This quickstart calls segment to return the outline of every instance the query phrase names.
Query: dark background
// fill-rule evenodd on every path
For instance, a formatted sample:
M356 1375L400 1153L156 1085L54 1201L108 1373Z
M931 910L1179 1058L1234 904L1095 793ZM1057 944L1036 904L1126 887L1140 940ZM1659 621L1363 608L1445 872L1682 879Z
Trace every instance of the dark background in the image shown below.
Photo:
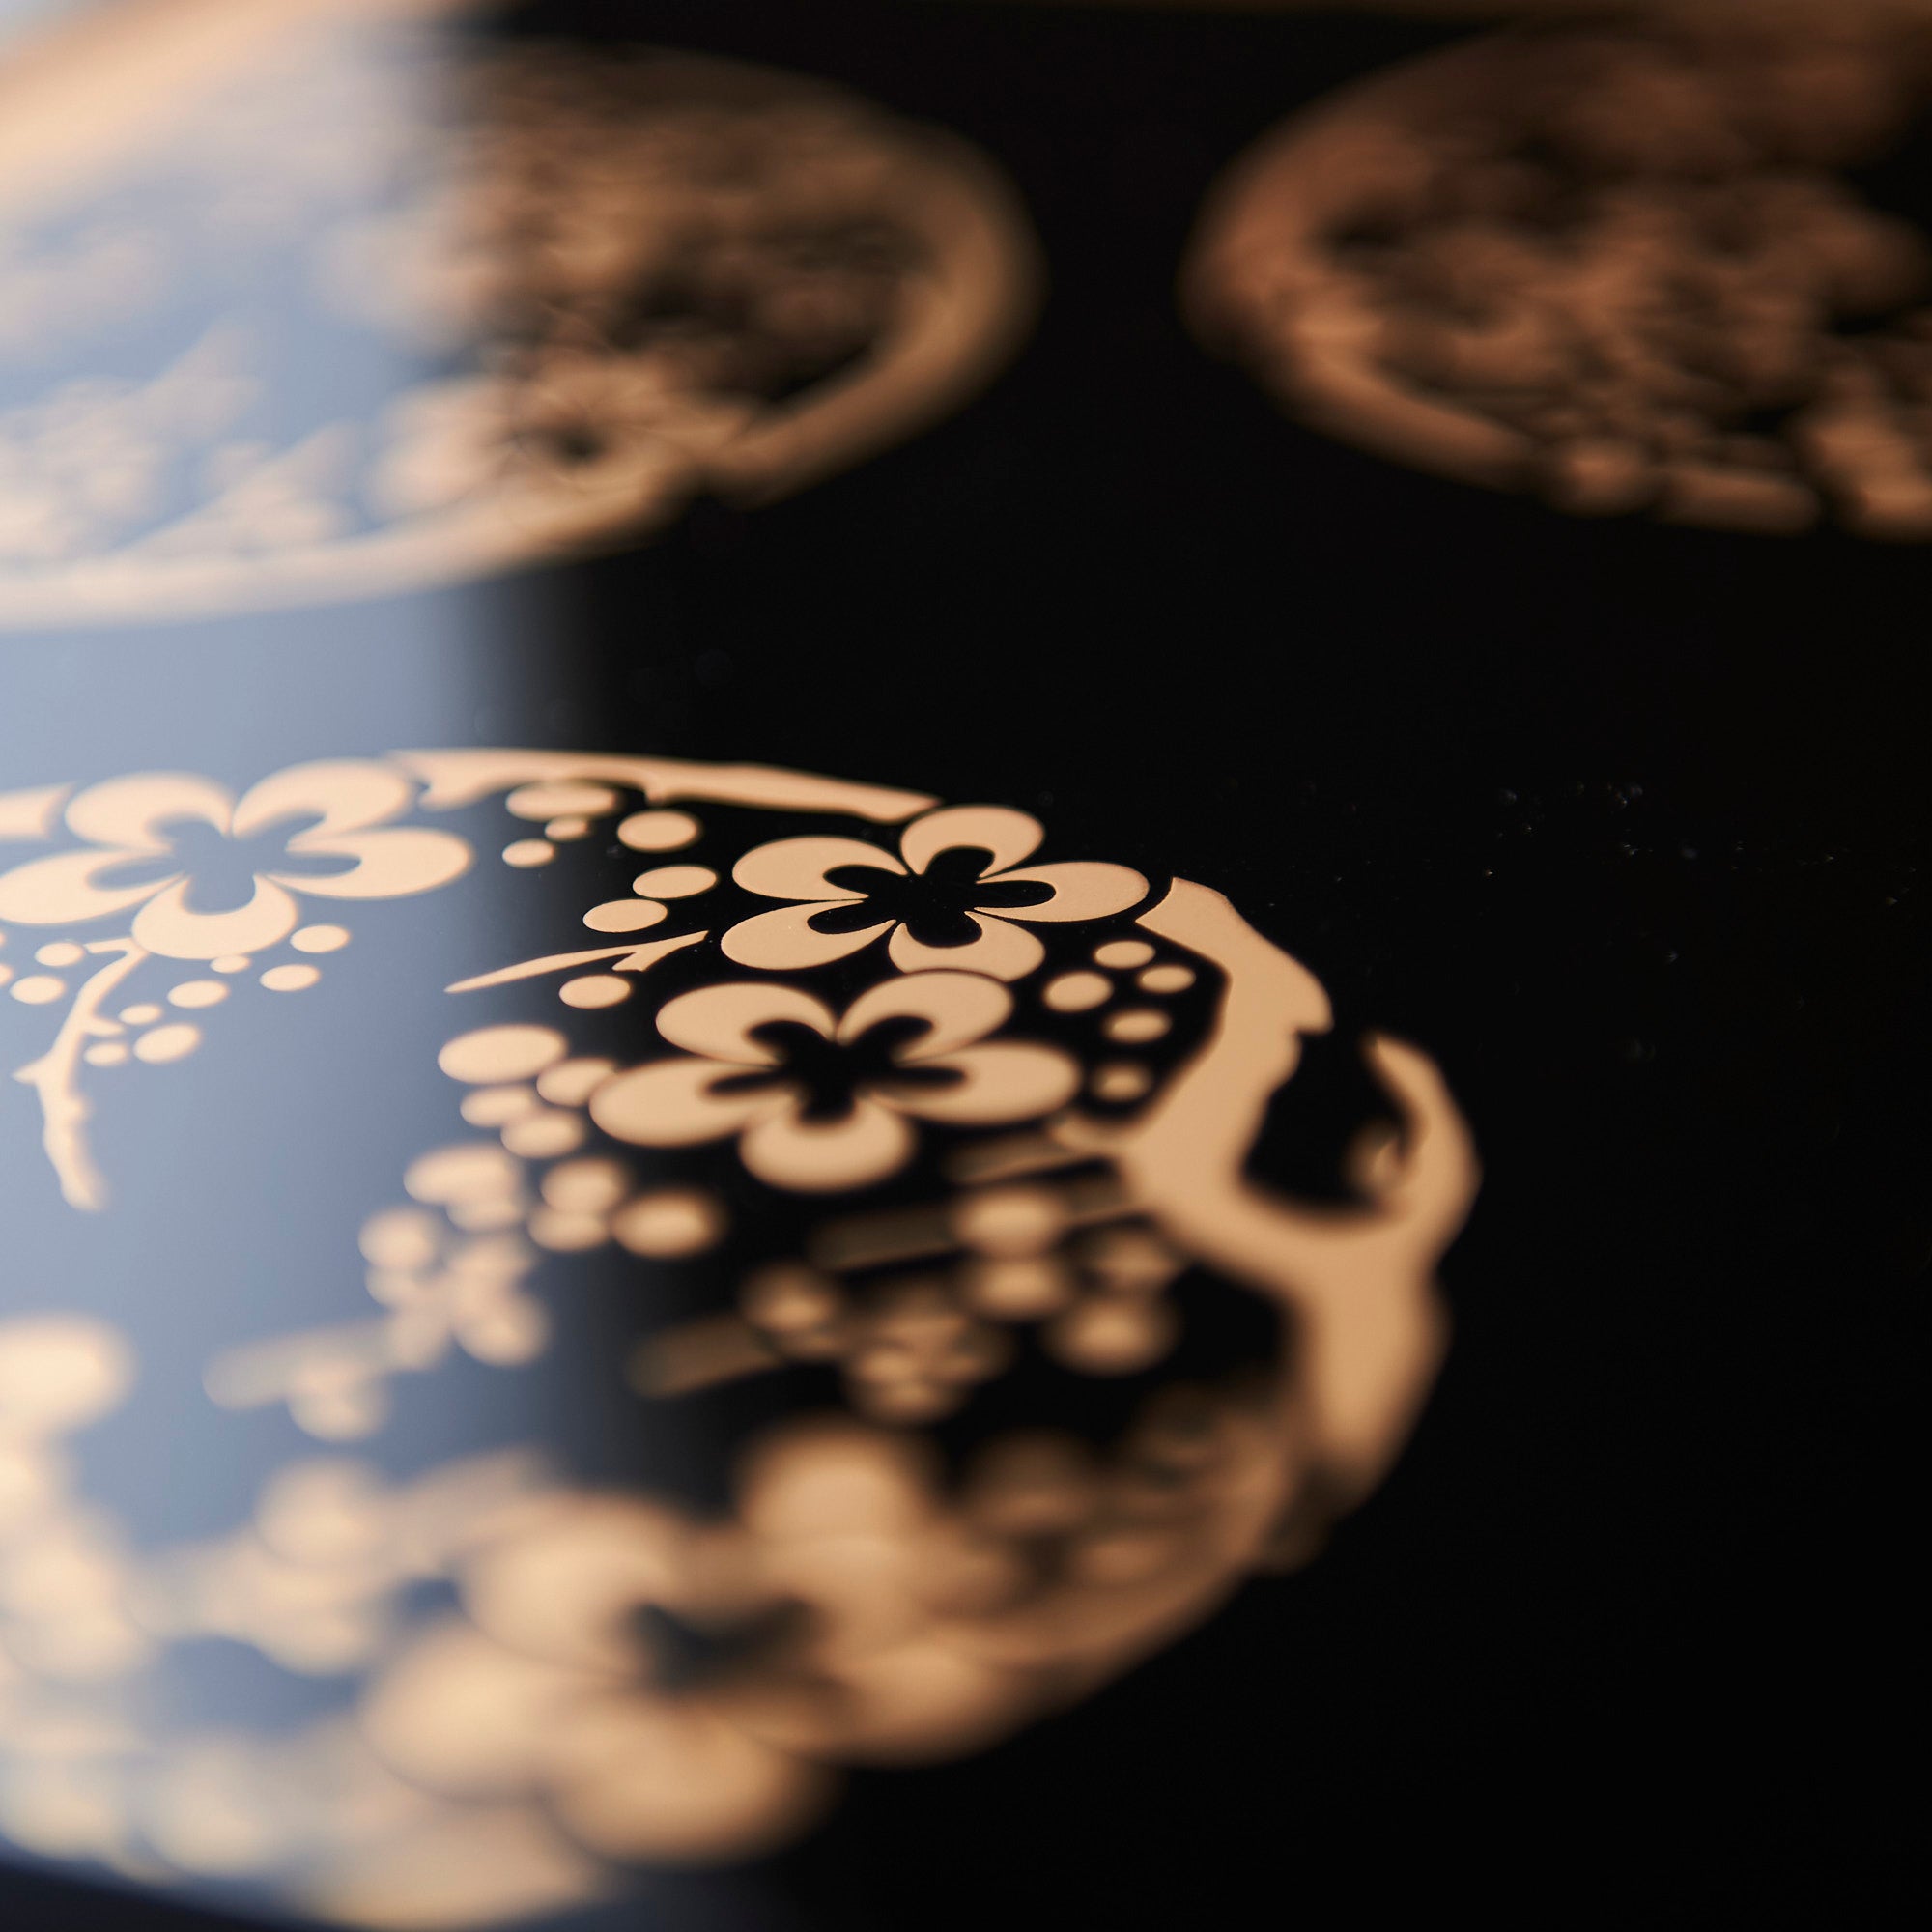
M1856 1922L1896 1907L1906 1719L1895 1664L1903 1520L1887 1506L1932 1223L1926 1197L1925 616L1932 554L1824 534L1790 541L1582 521L1402 470L1297 429L1189 337L1174 299L1177 267L1202 195L1234 154L1294 104L1462 30L1355 16L832 0L583 0L525 10L542 29L642 37L817 73L964 134L999 160L1033 212L1052 278L1040 327L1009 374L939 430L788 503L749 513L707 502L656 545L567 574L560 623L516 711L473 718L474 738L784 763L1046 811L1060 850L1115 857L1217 885L1321 976L1346 1028L1387 1027L1435 1053L1475 1125L1488 1180L1445 1274L1457 1339L1435 1399L1398 1472L1303 1574L1254 1581L1224 1614L1085 1706L966 1764L863 1777L825 1832L748 1883L679 1882L637 1908L636 1924L884 1932L986 1924L1173 1925L1368 1921L1385 1912ZM191 1922L9 1877L26 1927ZM291 648L274 669L284 700L343 672L341 657Z

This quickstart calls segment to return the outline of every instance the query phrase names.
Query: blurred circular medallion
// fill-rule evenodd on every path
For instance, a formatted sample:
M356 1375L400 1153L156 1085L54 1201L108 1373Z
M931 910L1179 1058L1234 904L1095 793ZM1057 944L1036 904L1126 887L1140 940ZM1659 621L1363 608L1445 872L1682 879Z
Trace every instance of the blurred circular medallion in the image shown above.
M16 49L0 69L0 628L132 622L392 593L516 568L629 540L669 521L696 492L771 499L904 437L953 408L1000 364L1032 314L1033 244L1009 191L969 148L825 86L745 66L628 45L548 43L485 32L430 0L152 0L99 9Z
M1932 83L1932 32L1921 10L1711 7L1616 27L1526 32L1469 43L1370 79L1285 126L1239 163L1215 194L1194 242L1187 293L1201 331L1242 361L1303 421L1399 461L1466 481L1533 494L1579 515L1647 513L1674 523L1786 534L1833 518L1858 536L1902 540L1932 538L1932 254L1924 229L1922 114Z

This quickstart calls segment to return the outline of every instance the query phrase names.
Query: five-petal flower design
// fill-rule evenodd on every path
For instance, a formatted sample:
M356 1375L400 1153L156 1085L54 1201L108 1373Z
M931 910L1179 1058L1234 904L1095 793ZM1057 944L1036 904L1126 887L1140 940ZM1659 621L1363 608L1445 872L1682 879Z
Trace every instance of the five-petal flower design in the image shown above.
M891 979L861 995L841 1017L800 989L770 982L740 982L702 988L670 1000L658 1015L658 1031L685 1053L617 1075L596 1090L589 1108L598 1124L618 1139L648 1146L693 1145L737 1135L746 1168L774 1186L800 1191L832 1191L869 1185L901 1168L917 1145L911 1119L959 1125L1001 1124L1038 1117L1071 1098L1081 1077L1077 1063L1059 1049L1037 1043L986 1039L1011 1014L1012 999L1004 987L980 975L940 971Z
M88 843L80 849L32 860L0 875L0 921L44 925L80 923L132 912L131 938L145 952L191 961L252 953L281 943L300 922L296 893L335 899L390 898L434 890L465 872L472 858L467 841L446 831L386 824L411 805L414 789L405 778L375 762L334 761L294 766L256 784L238 799L208 779L183 774L151 774L113 780L81 791L66 806L66 825ZM243 901L224 908L197 904L197 857L241 882Z
M890 958L903 972L957 967L1004 980L1019 980L1041 962L1045 948L1022 923L1089 921L1117 914L1144 898L1149 886L1141 874L1123 867L1093 861L1023 867L1045 836L1037 820L1011 809L970 805L931 811L905 829L897 856L861 839L812 836L785 838L755 848L737 862L732 878L750 893L793 903L742 921L724 936L723 950L735 963L764 970L799 970L844 958L887 933Z

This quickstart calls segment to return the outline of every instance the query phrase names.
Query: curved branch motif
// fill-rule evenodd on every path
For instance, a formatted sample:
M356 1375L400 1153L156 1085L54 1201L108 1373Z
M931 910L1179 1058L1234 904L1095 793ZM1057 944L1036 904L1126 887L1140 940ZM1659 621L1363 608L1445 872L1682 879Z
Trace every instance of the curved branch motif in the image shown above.
M74 1207L95 1211L106 1204L106 1184L92 1155L85 1130L94 1107L80 1088L77 1077L81 1054L88 1040L115 1038L124 1031L118 1023L102 1019L100 1010L106 1000L149 956L130 937L89 944L89 952L115 954L84 982L47 1051L15 1072L13 1078L36 1091L43 1118L43 1145L58 1178L64 1198Z
M1349 1495L1361 1495L1378 1480L1402 1440L1440 1358L1445 1330L1432 1292L1434 1265L1466 1214L1480 1179L1470 1137L1433 1063L1411 1046L1375 1037L1366 1045L1370 1065L1398 1105L1403 1124L1397 1147L1365 1177L1371 1201L1363 1209L1319 1209L1284 1203L1250 1179L1243 1168L1273 1090L1294 1069L1300 1034L1328 1028L1327 999L1304 970L1254 932L1222 895L1179 879L1166 899L1138 923L1213 960L1229 973L1230 993L1209 1041L1132 1127L1104 1145L1138 1195L1178 1239L1290 1309L1301 1326L1302 1367L1313 1438Z

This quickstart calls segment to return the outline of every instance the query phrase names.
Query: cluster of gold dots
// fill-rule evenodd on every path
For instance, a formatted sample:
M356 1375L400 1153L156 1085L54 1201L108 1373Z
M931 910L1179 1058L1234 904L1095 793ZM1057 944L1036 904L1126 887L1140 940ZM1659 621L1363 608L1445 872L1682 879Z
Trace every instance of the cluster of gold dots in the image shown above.
M475 1156L476 1197L502 1226L524 1221L537 1244L564 1252L593 1249L613 1238L636 1254L673 1259L714 1246L724 1232L722 1211L711 1198L696 1189L670 1187L635 1192L631 1172L619 1161L596 1157L569 1160L589 1135L582 1111L596 1089L617 1069L611 1060L571 1056L563 1035L536 1024L481 1028L448 1042L438 1059L442 1071L468 1088L460 1108L469 1124L497 1130L501 1150L481 1144L463 1151ZM541 1202L533 1208L522 1198L522 1160L556 1160L541 1183ZM461 1219L452 1209L451 1218L466 1226L490 1225ZM514 1185L503 1179L506 1167L515 1169Z
M1048 1185L1022 1183L969 1194L952 1208L952 1233L968 1253L955 1273L966 1305L995 1320L1044 1322L1040 1342L1050 1355L1079 1372L1097 1375L1134 1374L1165 1356L1179 1337L1179 1320L1161 1293L1182 1268L1181 1259L1150 1229L1138 1224L1114 1225L1083 1234L1074 1231L1065 1199Z
M503 861L514 867L526 868L547 865L555 855L556 845L587 837L595 820L618 808L619 794L605 784L572 781L528 783L511 792L505 802L513 816L542 825L543 837L516 839L502 851Z
M602 783L579 781L549 781L523 785L510 793L505 802L513 816L541 825L542 836L516 838L501 853L504 863L519 869L538 868L554 859L558 844L588 838L597 820L619 809L619 792ZM632 850L654 852L676 850L695 841L702 829L696 820L681 810L650 810L628 815L615 829L619 841ZM610 930L641 929L634 927L601 927Z
M551 1096L582 1084L584 1095L614 1067L610 1062L571 1063L565 1038L554 1029L531 1025L508 1025L481 1029L449 1041L438 1059L443 1072L474 1090L465 1097L462 1110L469 1123L497 1129L506 1151L521 1158L556 1158L576 1151L588 1133L572 1101L557 1102ZM550 1076L548 1094L535 1083L544 1075Z
M632 1253L649 1259L679 1259L709 1250L723 1237L725 1226L722 1209L712 1195L694 1187L663 1187L638 1192L630 1169L617 1160L592 1157L562 1162L548 1171L541 1183L543 1205L529 1217L528 1232L537 1244L557 1252L582 1252L601 1247L612 1239Z
M0 968L0 983L12 978L11 997L25 1005L45 1005L60 1001L68 991L67 982L52 974L30 974L14 979ZM35 952L35 962L44 967L67 968L80 962L84 958L85 948L72 942L60 941L43 944Z
M184 1059L198 1048L204 1037L199 1025L167 1018L166 1007L183 1012L203 1011L223 1003L232 991L228 980L253 966L249 954L220 954L208 962L209 972L223 978L194 977L179 981L164 993L166 1006L151 1001L133 1003L120 1010L111 1021L97 1022L94 1030L113 1036L124 1029L137 1034L133 1040L113 1037L98 1038L84 1049L83 1058L91 1065L110 1068L132 1061L160 1065ZM31 1006L54 1005L67 997L71 987L61 973L85 962L88 949L73 941L50 941L36 949L35 964L52 970L16 977L11 968L0 966L0 983L15 1001ZM320 980L321 969L305 960L270 967L259 976L259 983L270 992L303 991ZM351 941L351 933L337 924L314 924L298 929L289 942L295 950L311 955L337 952Z
M1038 1322L1041 1348L1065 1367L1095 1376L1133 1375L1170 1352L1179 1334L1179 1316L1162 1295L1185 1264L1150 1227L1132 1222L1081 1230L1063 1196L1047 1185L1022 1182L969 1194L950 1208L951 1232L965 1253L951 1267L885 1283L867 1293L805 1263L778 1263L750 1274L739 1292L740 1312L767 1347L789 1361L838 1363L852 1406L877 1420L906 1424L931 1422L958 1409L978 1384L1000 1374L1012 1359L1011 1326Z
M528 1209L523 1165L504 1150L486 1143L464 1143L436 1150L415 1159L405 1172L404 1186L412 1199L441 1209L455 1226L469 1232L492 1232L521 1225Z
M1109 1586L1142 1581L1167 1568L1186 1546L1175 1540L1199 1517L1204 1490L1225 1479L1236 1452L1236 1410L1231 1402L1195 1388L1160 1390L1143 1405L1116 1457L1104 1460L1090 1444L1067 1433L1044 1430L1013 1432L982 1447L968 1463L961 1489L961 1512L975 1530L999 1540L1059 1550L1053 1573L1069 1580Z
M667 918L668 909L663 900L689 897L710 891L717 883L717 874L709 868L694 865L673 865L646 870L633 881L634 897L603 902L582 915L584 926L602 933L626 934L647 929Z
M959 1407L977 1385L997 1376L1010 1361L1014 1345L1006 1331L967 1310L943 1277L918 1277L886 1284L862 1303L834 1279L801 1264L778 1264L752 1274L741 1289L740 1305L745 1317L777 1352L794 1361L839 1361L849 1401L860 1411L881 1421L910 1425L937 1420Z
M558 842L587 837L595 820L618 809L620 795L610 786L581 781L546 781L519 787L505 801L515 816L543 822L544 838L515 840L501 853L506 865L530 869L552 862ZM586 928L601 934L626 936L650 930L668 916L668 900L696 896L716 887L719 877L713 868L694 864L671 864L651 867L633 879L632 895L592 906L582 918ZM616 824L615 837L629 850L654 854L668 853L692 844L702 835L701 823L687 811L652 808L629 815ZM611 1008L631 998L635 984L615 972L602 971L575 976L559 984L558 999L569 1008L587 1010Z
M514 1237L499 1234L451 1239L447 1228L424 1208L396 1208L373 1216L362 1228L359 1244L370 1268L365 1280L372 1297L399 1317L398 1351L407 1363L414 1356L426 1367L453 1328L470 1355L493 1366L511 1367L533 1361L549 1343L550 1323L546 1310L521 1287L529 1265L528 1251ZM467 1175L444 1156L433 1155L411 1170L416 1179L446 1209L493 1198L490 1182L474 1168Z
M1097 1011L1115 998L1116 986L1110 973L1135 973L1135 985L1141 993L1159 998L1186 992L1197 980L1193 969L1179 963L1154 964L1155 949L1144 940L1116 940L1099 945L1093 954L1094 965L1106 971L1083 969L1062 973L1046 982L1040 997L1049 1010L1068 1014ZM1099 1029L1108 1040L1122 1046L1150 1044L1165 1037L1172 1027L1169 1014L1151 1006L1131 1006L1105 1015ZM1089 1091L1102 1102L1124 1103L1143 1097L1153 1086L1151 1073L1138 1062L1123 1061L1102 1064L1090 1078Z

